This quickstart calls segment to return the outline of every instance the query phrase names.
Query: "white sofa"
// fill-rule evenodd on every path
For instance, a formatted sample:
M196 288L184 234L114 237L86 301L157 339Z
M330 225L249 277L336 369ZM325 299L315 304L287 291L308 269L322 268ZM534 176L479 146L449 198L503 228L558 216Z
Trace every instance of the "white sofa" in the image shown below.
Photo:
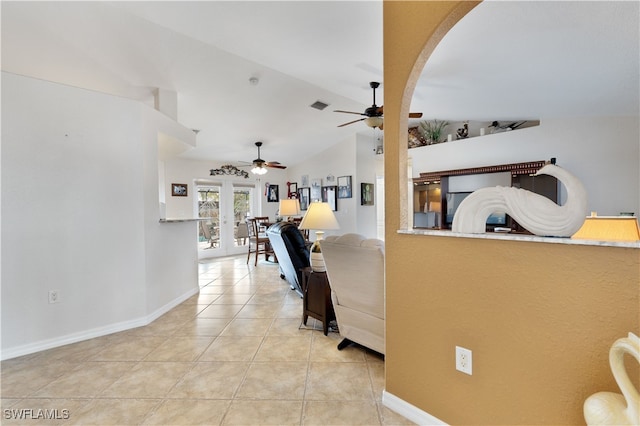
M326 271L332 292L332 300L340 333L344 339L338 346L339 350L354 342L385 355L385 296L384 273L384 241L376 239L368 239L358 234L345 234L341 236L330 236L320 242L326 267Z

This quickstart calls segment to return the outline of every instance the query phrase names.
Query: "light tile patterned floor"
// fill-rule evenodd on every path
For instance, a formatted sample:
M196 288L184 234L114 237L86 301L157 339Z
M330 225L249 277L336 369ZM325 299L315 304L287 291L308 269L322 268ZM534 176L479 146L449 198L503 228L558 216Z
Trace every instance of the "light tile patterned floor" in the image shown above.
M262 261L256 266L246 264L244 255L200 262L200 292L147 326L25 356L2 362L1 391L2 424L157 425L405 425L412 423L382 406L381 396L384 385L384 361L377 355L354 345L338 352L336 346L341 339L335 332L324 337L319 323L310 318L306 328L301 325L302 300L279 276L278 265ZM20 415L27 418L20 420L13 417ZM46 420L51 415L58 420Z

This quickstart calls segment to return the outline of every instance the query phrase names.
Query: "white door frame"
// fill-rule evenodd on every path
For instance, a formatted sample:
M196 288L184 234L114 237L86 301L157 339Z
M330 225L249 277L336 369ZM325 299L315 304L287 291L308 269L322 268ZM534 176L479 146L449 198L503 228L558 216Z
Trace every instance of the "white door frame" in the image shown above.
M213 180L205 180L199 179L193 184L197 192L200 187L212 186L220 188L219 202L219 222L220 226L219 235L219 241L217 247L198 250L198 259L227 256L247 253L248 249L248 245L240 246L235 246L234 229L235 224L234 209L234 188L241 187L252 188L250 212L254 215L258 214L252 213L259 211L259 193L257 187L258 183L250 184L228 179L221 178ZM198 216L198 198L196 194L194 198L194 207L195 215Z

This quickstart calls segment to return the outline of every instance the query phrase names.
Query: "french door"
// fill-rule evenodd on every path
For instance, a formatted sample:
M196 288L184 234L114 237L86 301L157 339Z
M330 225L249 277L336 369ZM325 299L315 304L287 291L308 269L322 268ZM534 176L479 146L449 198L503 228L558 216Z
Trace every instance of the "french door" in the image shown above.
M248 249L248 235L245 219L250 216L255 209L255 186L228 181L214 182L199 181L196 186L197 190L197 203L196 210L197 216L204 219L200 221L198 232L198 253L200 258L223 256L246 253Z

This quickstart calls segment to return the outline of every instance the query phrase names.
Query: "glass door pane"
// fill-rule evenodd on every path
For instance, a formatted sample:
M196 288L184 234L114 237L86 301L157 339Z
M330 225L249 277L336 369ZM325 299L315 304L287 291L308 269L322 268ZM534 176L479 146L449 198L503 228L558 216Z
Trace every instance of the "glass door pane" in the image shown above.
M248 232L246 224L246 218L250 216L252 201L253 188L233 185L233 224L234 228L233 232L234 238L234 246L247 248L248 240Z
M204 250L220 247L220 186L198 186L198 217L208 219L200 221L198 237L198 250Z

